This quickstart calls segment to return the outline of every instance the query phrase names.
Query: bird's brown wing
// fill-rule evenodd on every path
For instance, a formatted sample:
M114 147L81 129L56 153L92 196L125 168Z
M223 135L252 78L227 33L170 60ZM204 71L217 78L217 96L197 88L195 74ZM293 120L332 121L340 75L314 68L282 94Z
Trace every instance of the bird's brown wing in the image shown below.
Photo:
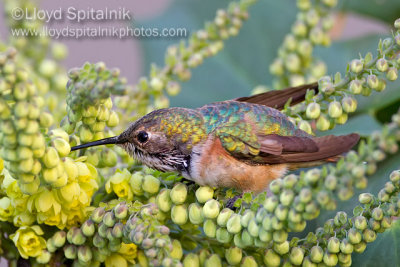
M268 149L261 149L260 153L257 157L256 162L262 162L265 164L296 163L304 163L309 162L329 160L350 150L353 146L357 144L360 138L358 134L352 133L352 134L340 136L329 135L329 136L306 138L296 143L296 139L288 139L289 143L291 147L287 149L280 154L276 154L268 153ZM315 145L317 149L312 146Z
M290 100L290 105L294 105L300 102L304 101L306 94L308 90L314 90L316 95L318 92L318 83L317 82L309 84L293 87L292 87L281 90L275 90L247 97L242 97L235 99L233 99L234 101L245 102L264 105L270 107L280 110L282 110L287 102Z
M240 136L227 135L226 132L220 132L216 131L215 133L219 138L224 149L231 155L237 159L252 164L270 164L293 163L302 163L328 160L334 157L342 154L350 150L359 140L359 135L354 133L349 135L337 136L332 135L320 137L281 136L276 134L264 135L257 135L256 138L247 138L245 142Z

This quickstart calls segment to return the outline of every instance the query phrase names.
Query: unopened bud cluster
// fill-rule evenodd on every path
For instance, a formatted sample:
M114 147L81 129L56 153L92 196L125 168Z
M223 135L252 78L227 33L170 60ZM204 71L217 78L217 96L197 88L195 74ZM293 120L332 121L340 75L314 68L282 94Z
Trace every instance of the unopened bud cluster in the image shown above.
M400 41L396 43L396 38L400 40L400 30L398 29L393 38L391 37L380 41L378 48L378 54L375 58L371 53L367 53L363 58L351 60L344 78L338 72L333 78L329 76L325 76L319 79L318 84L319 94L315 95L314 91L309 91L306 97L306 101L299 104L293 107L288 107L283 111L290 116L298 115L303 119L298 121L298 126L307 132L312 133L312 127L308 121L314 120L316 129L320 131L325 131L334 128L336 124L344 124L348 118L348 114L354 112L357 107L357 102L353 95L358 95L369 96L374 91L380 92L385 90L387 81L395 81L398 77L398 70L400 67L400 57L398 53L400 50Z
M188 81L191 77L191 69L201 65L206 58L214 56L224 48L224 40L237 35L243 23L248 17L247 9L257 1L255 0L241 0L237 2L231 2L226 10L220 8L217 12L214 21L206 23L204 28L193 33L187 42L182 41L179 45L175 45L168 48L165 57L165 65L163 68L152 65L149 77L142 77L134 89L130 91L128 96L121 97L117 99L116 103L119 108L123 109L126 114L134 113L133 117L125 115L126 123L146 114L153 109L156 109L168 107L169 101L164 92L174 97L180 92L181 87L178 81Z
M330 46L329 30L333 27L333 18L329 11L336 6L337 1L324 1L298 0L297 4L299 11L297 15L297 19L292 26L290 34L286 35L282 45L278 51L278 56L270 66L270 72L277 77L272 86L275 89L280 89L292 86L296 86L316 81L326 73L326 66L323 62L316 59L312 56L313 50L315 46Z

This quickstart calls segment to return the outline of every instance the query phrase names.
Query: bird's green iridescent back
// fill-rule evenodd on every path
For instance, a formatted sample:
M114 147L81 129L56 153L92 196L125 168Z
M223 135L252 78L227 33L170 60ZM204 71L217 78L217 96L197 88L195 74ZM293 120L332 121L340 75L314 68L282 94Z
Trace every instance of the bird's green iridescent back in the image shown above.
M259 154L260 144L257 136L263 135L276 134L283 136L310 136L298 128L283 114L277 110L266 106L248 103L233 101L224 101L210 104L197 109L202 114L207 135L213 133L220 138L223 146L230 152L234 154L239 154L255 155Z
M242 154L253 156L259 154L260 144L257 136L261 135L276 134L284 136L310 136L306 133L298 129L286 116L275 109L266 106L248 103L233 101L226 101L209 104L197 109L175 108L164 109L155 111L141 119L148 120L148 123L154 122L154 127L157 127L186 150L191 150L193 146L207 139L210 134L219 137L225 149L234 154Z

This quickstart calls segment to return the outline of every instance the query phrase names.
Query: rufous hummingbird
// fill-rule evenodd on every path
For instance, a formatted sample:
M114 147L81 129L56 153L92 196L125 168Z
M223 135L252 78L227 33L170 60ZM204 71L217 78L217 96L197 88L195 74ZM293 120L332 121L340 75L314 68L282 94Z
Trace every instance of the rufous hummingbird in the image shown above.
M153 111L134 122L120 135L76 146L71 151L94 146L112 144L117 144L126 150L129 154L149 167L162 171L177 171L184 177L201 185L207 185L213 187L226 187L235 188L244 192L263 192L272 180L282 177L289 170L318 165L323 163L336 161L340 155L351 149L359 141L359 135L354 133L342 136L331 135L320 137L315 137L296 127L287 116L280 112L290 98L292 105L304 100L307 90L318 92L318 83L311 84L263 93L253 96L209 104L196 109L181 108L177 107L162 109Z

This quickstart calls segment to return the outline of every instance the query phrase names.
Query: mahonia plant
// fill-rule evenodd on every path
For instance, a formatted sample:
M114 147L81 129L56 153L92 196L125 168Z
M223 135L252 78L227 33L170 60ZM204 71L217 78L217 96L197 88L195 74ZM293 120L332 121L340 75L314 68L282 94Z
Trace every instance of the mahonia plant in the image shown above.
M221 189L191 184L175 173L164 173L142 166L117 147L94 148L71 153L71 146L111 136L130 122L154 109L169 106L166 94L175 95L180 92L180 81L190 80L191 70L222 50L226 39L238 34L243 23L248 17L248 9L256 0L241 0L229 4L226 10L218 10L214 21L206 23L204 29L194 32L187 41L167 48L164 67L152 65L149 77L142 77L137 85L129 86L117 69L109 70L104 63L87 63L66 73L60 63L66 55L65 47L44 37L10 37L9 43L0 43L0 255L8 260L11 265L24 264L35 266L242 266L351 266L353 252L361 253L382 233L399 224L396 219L400 214L400 170L394 170L383 188L375 195L366 192L359 195L359 206L354 207L352 216L341 210L317 229L305 230L309 221L317 219L324 210L337 210L339 201L347 201L359 190L367 189L368 177L377 172L379 163L397 152L400 139L400 110L378 131L363 139L355 151L351 151L335 164L311 169L275 180L269 186L269 191L256 195L246 193L236 201L234 210L227 207L227 201L238 193L231 189ZM400 64L400 19L395 20L393 36L379 42L377 56L371 53L350 62L344 75L326 76L326 65L312 56L313 46L330 44L328 32L332 25L331 9L337 5L337 0L297 0L299 13L290 33L286 37L270 70L277 77L273 84L276 89L315 81L319 82L319 93L308 92L305 101L291 107L287 105L283 112L307 132L328 130L346 122L349 114L357 109L356 95L369 96L373 90L384 91L387 81L396 81ZM24 29L41 29L41 21L8 20L9 27ZM5 8L8 18L16 5L31 10L36 6L29 0L6 1Z

